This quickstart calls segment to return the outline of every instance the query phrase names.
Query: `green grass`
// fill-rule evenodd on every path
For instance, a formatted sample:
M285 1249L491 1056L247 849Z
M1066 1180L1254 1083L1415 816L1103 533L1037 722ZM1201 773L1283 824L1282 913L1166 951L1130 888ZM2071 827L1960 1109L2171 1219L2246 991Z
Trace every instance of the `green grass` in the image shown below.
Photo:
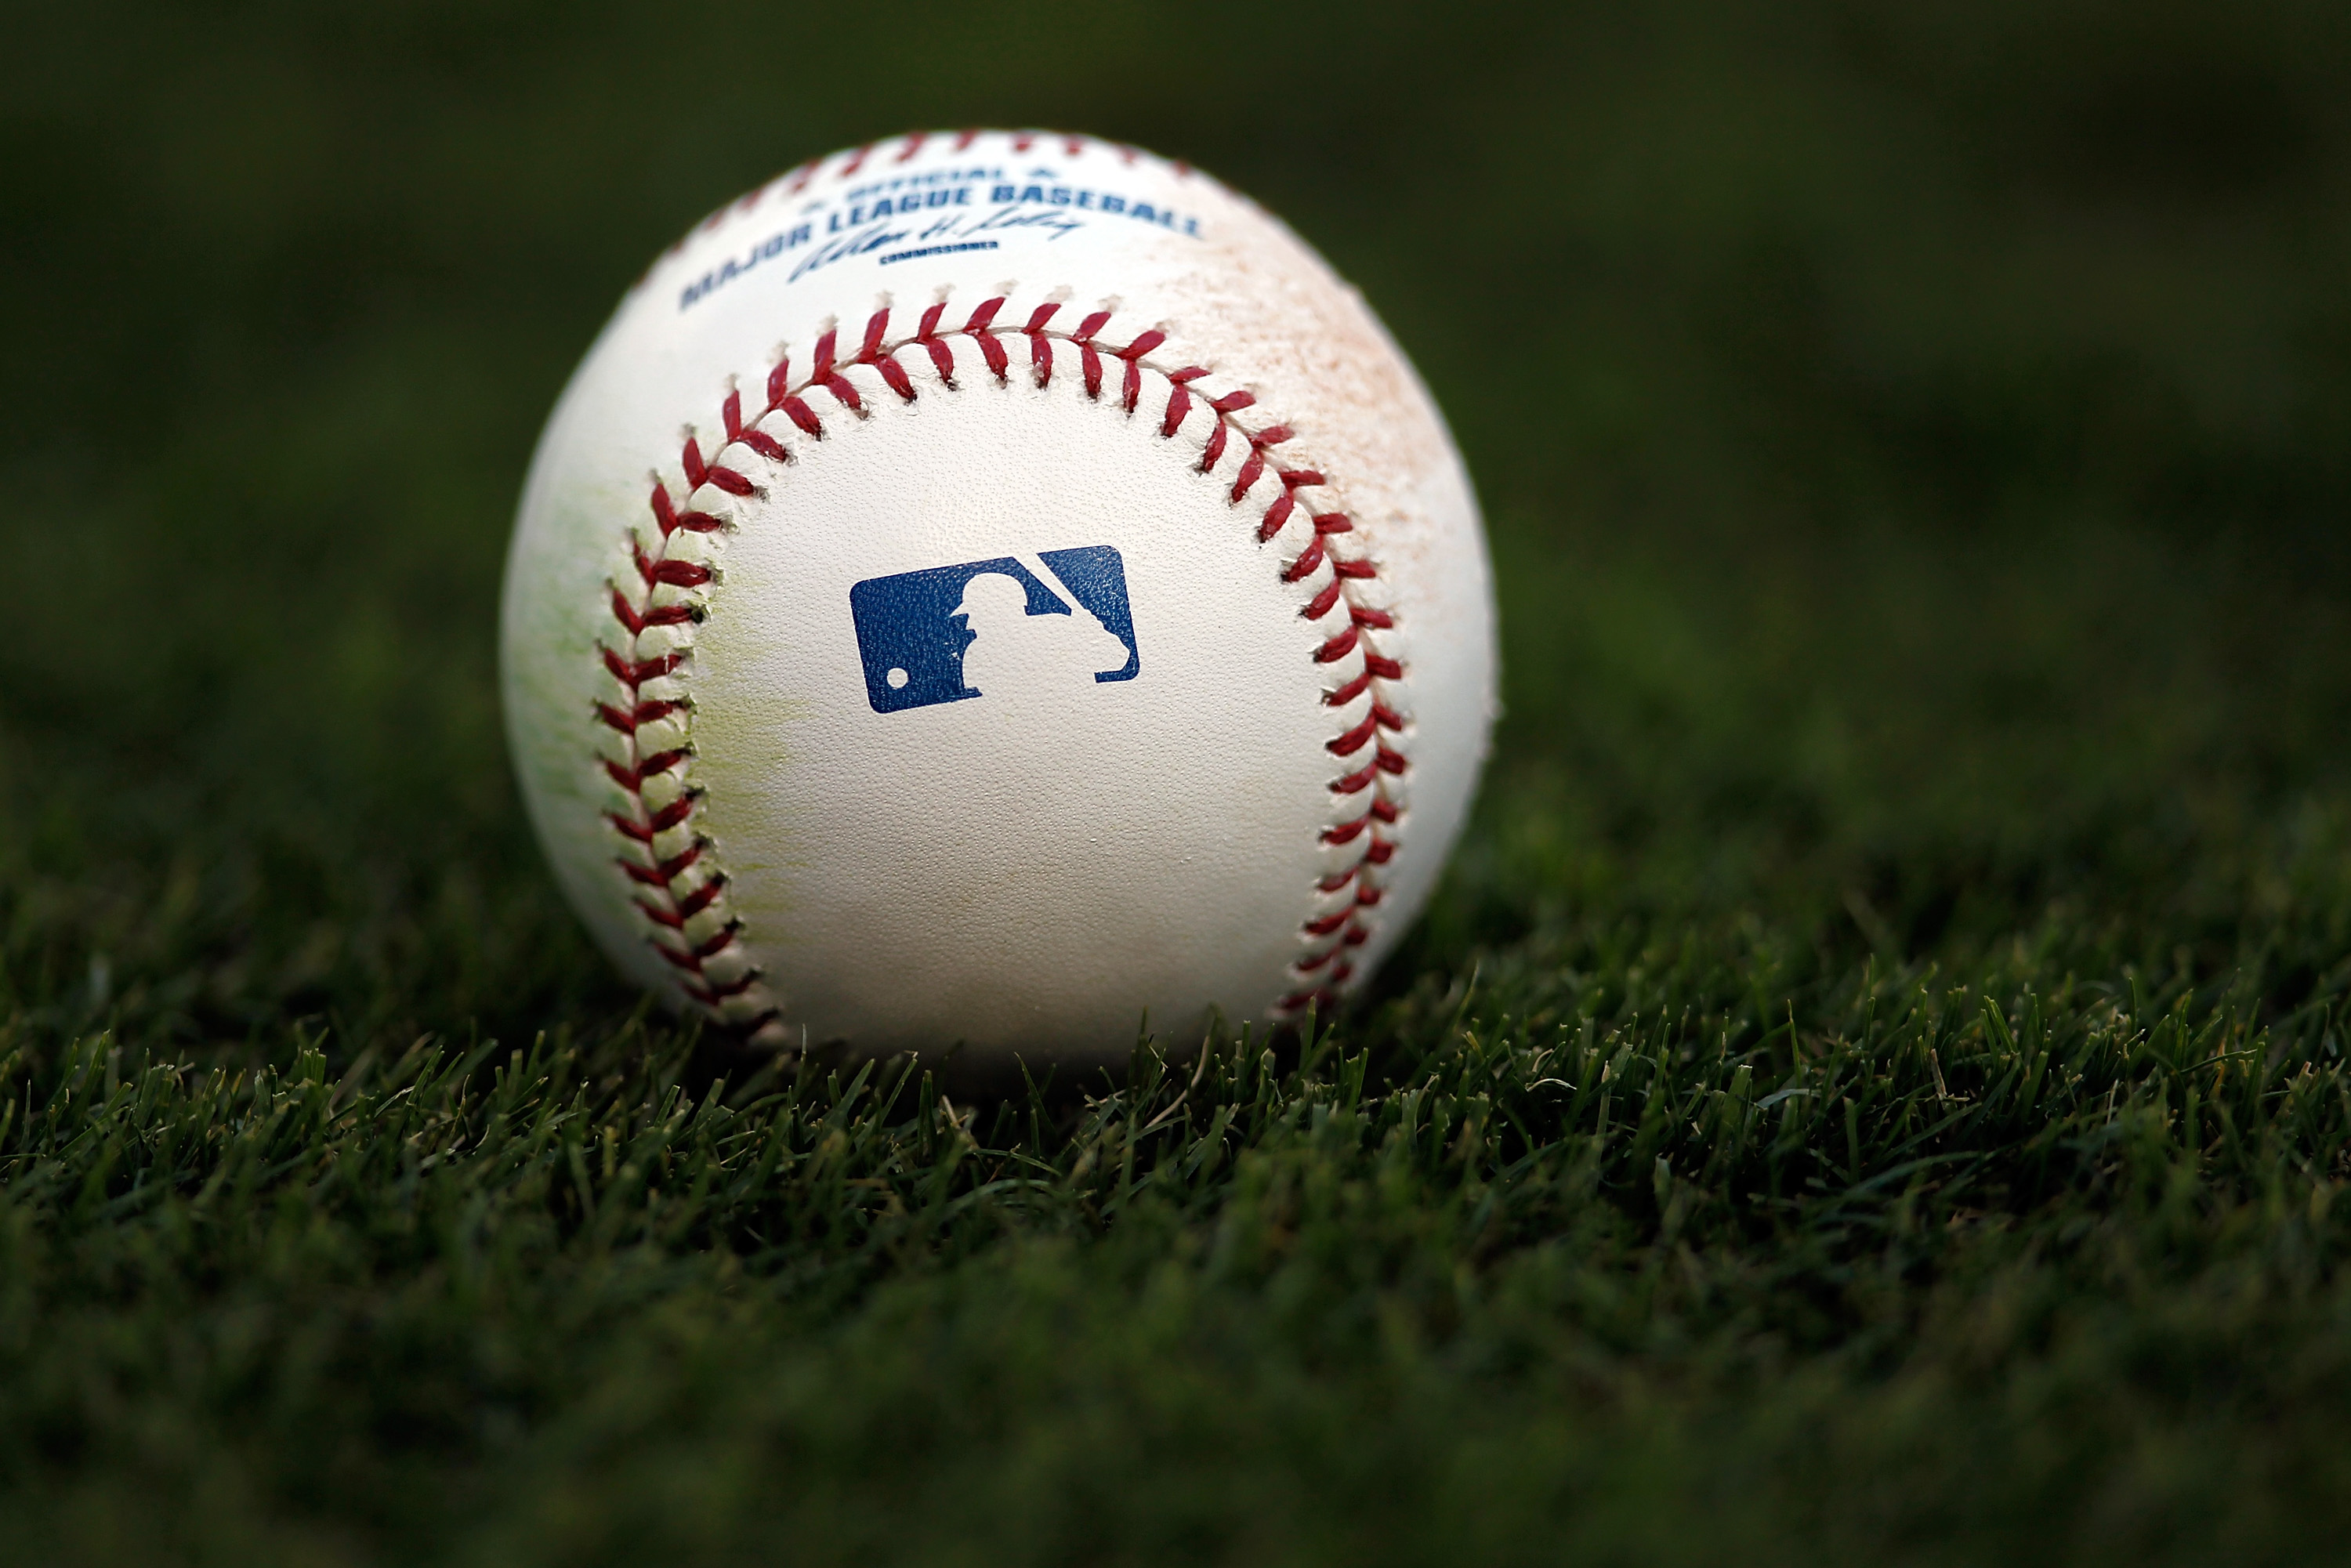
M2335 1559L2351 1516L2351 39L2332 9L1680 4L1651 7L899 8L374 7L363 14L55 6L0 57L0 532L11 583L0 757L0 1556L41 1562L2231 1562ZM531 436L569 367L643 260L707 208L812 152L916 124L1079 125L1194 158L1280 210L1363 285L1431 379L1480 480L1500 570L1509 712L1476 822L1433 909L1364 1005L1305 1039L1146 1050L1131 1077L967 1104L895 1068L844 1079L738 1060L648 1011L586 946L529 842L501 756L491 636L504 533Z

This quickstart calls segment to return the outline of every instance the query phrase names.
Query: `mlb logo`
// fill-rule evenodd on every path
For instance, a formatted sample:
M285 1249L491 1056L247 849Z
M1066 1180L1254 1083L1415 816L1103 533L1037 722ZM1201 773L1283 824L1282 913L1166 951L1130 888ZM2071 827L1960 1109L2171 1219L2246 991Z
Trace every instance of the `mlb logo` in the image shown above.
M1039 552L1034 563L1008 556L871 579L852 586L850 599L870 705L881 714L985 696L1016 700L1058 687L1132 680L1140 673L1139 654L1122 558L1113 547L1099 545Z

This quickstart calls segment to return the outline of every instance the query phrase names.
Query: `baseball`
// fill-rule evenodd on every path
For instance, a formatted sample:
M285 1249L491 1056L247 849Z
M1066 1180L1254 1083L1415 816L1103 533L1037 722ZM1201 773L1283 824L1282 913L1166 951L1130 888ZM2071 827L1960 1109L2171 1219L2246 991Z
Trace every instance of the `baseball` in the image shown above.
M814 161L721 209L653 265L607 324L548 420L520 502L502 603L502 682L514 761L537 831L570 901L615 964L674 1003L773 1045L1086 1065L1122 1062L1144 1034L1180 1051L1214 1024L1270 1026L1360 988L1426 900L1464 820L1488 743L1497 675L1489 570L1473 490L1430 394L1361 298L1278 220L1201 172L1123 145L1061 133L913 134Z

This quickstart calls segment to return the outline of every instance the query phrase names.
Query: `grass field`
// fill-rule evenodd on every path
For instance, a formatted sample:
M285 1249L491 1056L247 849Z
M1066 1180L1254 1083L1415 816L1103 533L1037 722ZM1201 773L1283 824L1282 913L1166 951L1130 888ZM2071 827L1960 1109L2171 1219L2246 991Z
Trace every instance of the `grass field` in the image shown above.
M2351 1076L2343 1044L2351 929L2351 27L2327 5L1771 5L913 8L92 5L15 20L0 70L0 523L12 585L0 754L0 1559L30 1563L2284 1562L2340 1559L2351 1521ZM1500 572L1509 709L1475 825L1434 908L1363 1005L1301 1040L1217 1040L1196 1063L1141 1053L1131 1082L967 1105L900 1070L836 1076L738 1061L649 1010L586 946L529 841L501 753L492 630L505 534L530 440L566 372L643 261L705 210L802 156L917 124L1079 126L1194 159L1281 211L1368 292L1437 390L1480 482Z

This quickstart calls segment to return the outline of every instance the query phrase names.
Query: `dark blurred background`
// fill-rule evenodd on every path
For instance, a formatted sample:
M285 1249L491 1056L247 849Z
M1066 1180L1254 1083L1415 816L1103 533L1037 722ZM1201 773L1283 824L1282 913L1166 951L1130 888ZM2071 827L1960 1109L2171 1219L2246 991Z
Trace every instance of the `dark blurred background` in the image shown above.
M1482 488L1499 569L1510 709L1477 829L1401 975L1579 918L1763 921L1844 956L1966 956L2061 925L2152 963L2230 963L2284 888L2349 841L2346 515L2351 448L2351 14L2339 5L1681 0L1637 5L710 5L82 4L17 9L0 53L0 495L11 615L0 697L0 937L17 1016L175 1040L233 1039L313 1015L345 1030L530 1030L626 1009L540 872L504 766L494 679L494 612L509 514L538 423L605 313L649 257L706 210L808 155L910 128L999 124L1083 129L1195 161L1279 211L1365 290L1436 387Z

